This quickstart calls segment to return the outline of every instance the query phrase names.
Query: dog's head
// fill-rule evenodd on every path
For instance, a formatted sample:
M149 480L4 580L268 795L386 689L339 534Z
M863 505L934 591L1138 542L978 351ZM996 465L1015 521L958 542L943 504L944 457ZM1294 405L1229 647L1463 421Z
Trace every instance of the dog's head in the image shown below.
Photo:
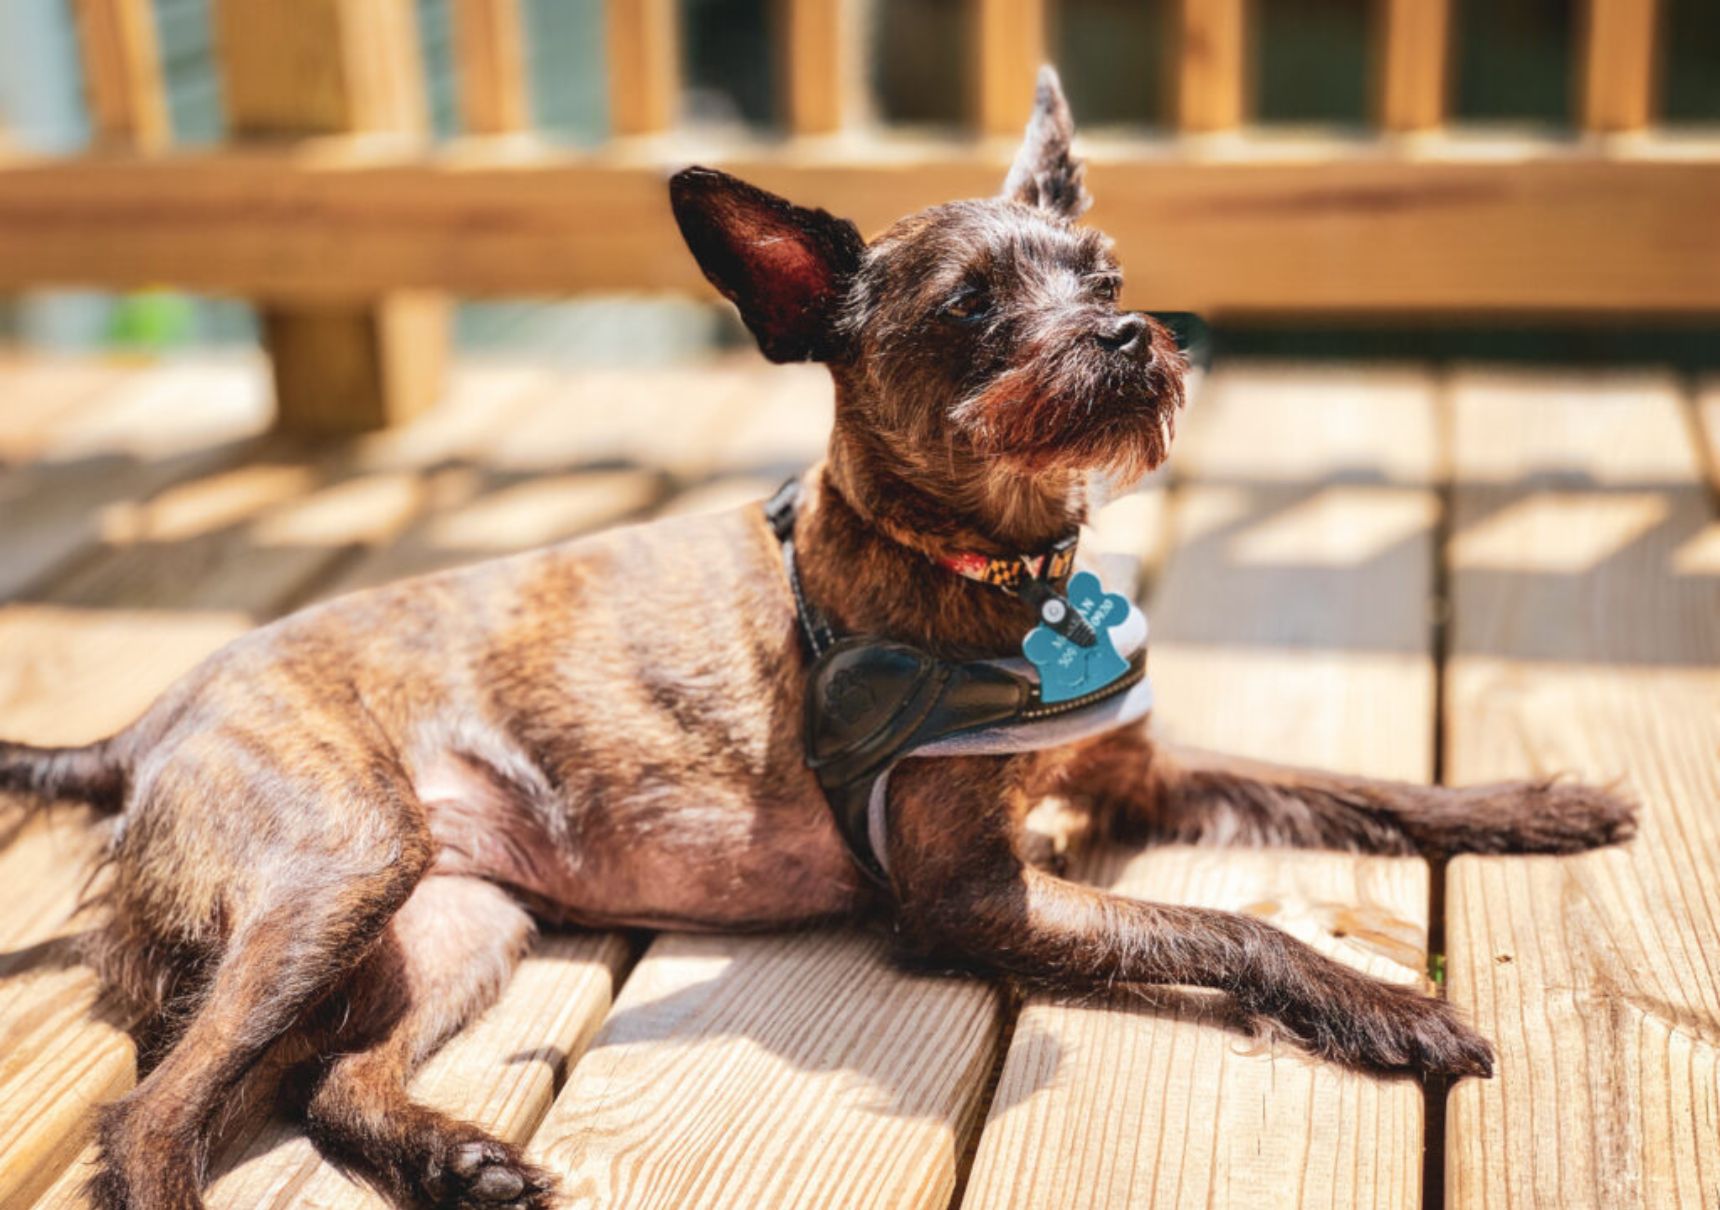
M1027 135L996 198L938 205L901 219L868 246L852 223L819 210L804 209L723 173L695 167L676 175L670 186L675 218L708 279L735 304L767 356L776 361L819 360L829 364L838 382L838 428L856 437L871 458L896 461L895 475L971 509L1019 497L1030 483L1064 494L1078 478L1134 479L1164 460L1182 396L1183 361L1170 334L1151 317L1118 309L1122 273L1103 234L1074 224L1089 204L1081 163L1072 154L1073 123L1056 74L1043 70Z

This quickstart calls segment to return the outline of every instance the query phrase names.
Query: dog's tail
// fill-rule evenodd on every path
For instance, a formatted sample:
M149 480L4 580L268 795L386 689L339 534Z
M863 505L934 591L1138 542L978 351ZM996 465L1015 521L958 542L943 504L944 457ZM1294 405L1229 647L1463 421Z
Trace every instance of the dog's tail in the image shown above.
M22 793L38 800L25 808L32 811L64 799L85 802L105 814L116 814L123 808L127 779L126 769L110 738L83 746L56 748L34 746L0 740L0 792Z

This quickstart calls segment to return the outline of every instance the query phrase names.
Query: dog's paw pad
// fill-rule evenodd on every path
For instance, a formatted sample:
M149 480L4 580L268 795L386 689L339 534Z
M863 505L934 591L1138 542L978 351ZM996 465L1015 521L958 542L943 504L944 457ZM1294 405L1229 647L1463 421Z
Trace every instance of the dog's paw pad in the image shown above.
M513 1148L496 1140L481 1138L456 1143L447 1151L445 1175L440 1196L434 1199L436 1204L468 1210L531 1210L548 1205L547 1192L552 1182L549 1176L526 1163Z

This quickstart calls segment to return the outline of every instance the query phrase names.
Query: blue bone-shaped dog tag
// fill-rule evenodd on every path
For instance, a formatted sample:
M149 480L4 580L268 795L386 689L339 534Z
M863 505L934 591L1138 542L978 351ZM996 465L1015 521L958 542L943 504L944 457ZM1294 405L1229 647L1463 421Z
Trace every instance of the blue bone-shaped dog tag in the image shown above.
M1071 578L1067 595L1072 606L1095 629L1097 640L1091 647L1082 647L1061 636L1041 622L1023 639L1022 651L1039 672L1042 702L1052 703L1070 700L1096 691L1112 683L1128 671L1130 663L1118 654L1109 630L1125 622L1131 605L1121 594L1106 593L1096 575L1083 571Z

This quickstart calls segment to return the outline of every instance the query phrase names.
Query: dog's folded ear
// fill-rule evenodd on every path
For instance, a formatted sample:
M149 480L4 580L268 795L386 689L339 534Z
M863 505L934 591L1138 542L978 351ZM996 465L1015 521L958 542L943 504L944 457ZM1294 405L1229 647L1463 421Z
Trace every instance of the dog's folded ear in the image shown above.
M1043 209L1067 219L1077 218L1091 206L1091 198L1084 186L1084 164L1072 155L1074 131L1073 119L1056 70L1047 64L1039 70L1034 108L1022 146L1017 153L1000 194L1006 199Z
M671 204L680 230L708 280L735 305L767 357L777 362L840 360L842 343L836 320L853 274L858 270L866 244L854 224L823 211L803 208L722 172L696 166L677 173L670 181Z

